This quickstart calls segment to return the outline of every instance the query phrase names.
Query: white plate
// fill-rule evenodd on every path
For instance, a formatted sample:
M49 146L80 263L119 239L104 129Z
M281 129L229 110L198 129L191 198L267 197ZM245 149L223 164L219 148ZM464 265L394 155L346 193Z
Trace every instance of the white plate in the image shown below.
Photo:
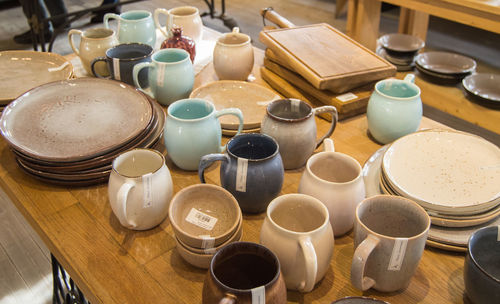
M365 187L366 197L368 198L377 195L383 194L380 188L379 180L380 178L382 161L384 154L389 147L389 145L385 145L376 151L365 163L362 171Z

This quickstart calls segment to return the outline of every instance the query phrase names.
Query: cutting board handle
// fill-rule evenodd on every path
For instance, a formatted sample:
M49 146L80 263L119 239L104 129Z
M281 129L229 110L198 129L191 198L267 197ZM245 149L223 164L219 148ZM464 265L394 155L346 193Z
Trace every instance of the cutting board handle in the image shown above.
M282 16L277 13L272 7L268 7L268 8L261 9L261 12L260 12L264 19L266 19L282 28L292 28L296 26L291 22Z

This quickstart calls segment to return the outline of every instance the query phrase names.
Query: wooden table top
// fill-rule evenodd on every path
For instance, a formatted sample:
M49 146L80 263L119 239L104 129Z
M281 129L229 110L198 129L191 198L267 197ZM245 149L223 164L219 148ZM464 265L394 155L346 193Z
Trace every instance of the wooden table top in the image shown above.
M157 227L147 231L133 231L122 227L110 208L107 193L107 185L78 188L69 188L50 185L31 178L19 169L3 137L0 141L0 184L61 264L92 303L200 303L205 270L195 268L184 261L176 250L173 231L168 218ZM394 303L462 303L464 298L463 266L464 255L427 247L414 277L406 290L389 294L373 291L361 292L350 284L350 267L354 249L352 232L335 240L334 254L324 279L309 293L288 292L288 302L293 303L329 303L339 298L358 295L372 296ZM338 151L351 155L362 164L381 146L368 138L366 115L361 115L340 122L332 136ZM175 193L189 185L200 183L196 172L188 172L177 169L167 157L167 165L172 175ZM265 213L257 215L244 215L243 230L243 240L257 242ZM282 194L296 192L303 169L285 171ZM213 68L210 64L197 76L196 87L215 78ZM207 182L219 184L219 172L217 167L212 167L206 174ZM424 117L420 128L447 127ZM324 132L328 125L326 121L317 118L318 133ZM258 61L254 71L258 81Z

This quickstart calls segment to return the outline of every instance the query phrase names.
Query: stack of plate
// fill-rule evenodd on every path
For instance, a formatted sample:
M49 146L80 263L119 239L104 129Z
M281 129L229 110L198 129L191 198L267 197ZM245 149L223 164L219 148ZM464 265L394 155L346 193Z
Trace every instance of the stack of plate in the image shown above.
M447 52L426 52L418 55L415 61L416 67L420 74L432 82L440 84L455 84L461 81L465 77L471 74L476 69L476 62L471 58L458 54Z
M49 83L33 89L22 95L7 106L0 119L0 131L9 144L19 165L27 174L44 181L62 185L82 186L104 182L108 179L113 159L122 152L137 147L152 147L161 140L165 118L163 110L158 104L133 88L118 81L89 78L76 79Z
M477 74L473 74L466 77L462 80L462 84L465 90L468 94L473 99L482 105L492 108L496 109L500 109L500 75L496 74L479 73Z
M462 251L466 249L468 236L477 229L484 226L500 224L500 188L498 182L500 178L500 148L477 136L462 132L439 130L429 130L411 134L401 138L376 152L366 163L363 171L368 196L379 194L399 195L413 200L421 205L430 215L432 223L428 238L431 245L447 249Z
M425 42L419 38L415 36L404 34L388 34L379 38L378 43L381 47L377 48L377 54L385 59L395 65L398 71L411 71L415 66L414 60L419 50L420 50L425 46Z

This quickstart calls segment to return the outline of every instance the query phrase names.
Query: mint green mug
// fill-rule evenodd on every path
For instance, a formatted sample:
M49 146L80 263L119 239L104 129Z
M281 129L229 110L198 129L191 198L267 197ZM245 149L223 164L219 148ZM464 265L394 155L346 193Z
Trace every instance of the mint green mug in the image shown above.
M133 71L133 77L134 85L142 91L155 99L161 104L166 106L178 100L187 98L191 92L194 84L194 72L189 53L182 49L170 48L160 50L153 52L151 63L139 63L134 66ZM139 80L139 73L144 68L148 68L148 74L149 90L143 87Z
M103 20L104 26L109 29L109 19L117 19L119 23L118 26L118 39L119 43L142 43L147 44L154 48L156 41L156 29L151 12L143 10L131 10L123 13L119 15L112 13L105 14Z

